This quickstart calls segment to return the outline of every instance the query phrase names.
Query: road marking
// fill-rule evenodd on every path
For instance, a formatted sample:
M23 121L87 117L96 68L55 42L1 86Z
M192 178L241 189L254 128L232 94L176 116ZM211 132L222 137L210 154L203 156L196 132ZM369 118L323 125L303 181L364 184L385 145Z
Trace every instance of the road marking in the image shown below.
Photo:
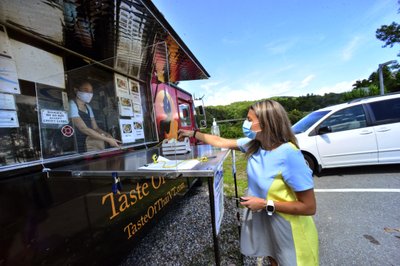
M366 188L362 189L352 188L345 188L341 189L314 189L315 192L391 192L400 193L400 189L381 189L375 188L377 189L372 188L370 189Z

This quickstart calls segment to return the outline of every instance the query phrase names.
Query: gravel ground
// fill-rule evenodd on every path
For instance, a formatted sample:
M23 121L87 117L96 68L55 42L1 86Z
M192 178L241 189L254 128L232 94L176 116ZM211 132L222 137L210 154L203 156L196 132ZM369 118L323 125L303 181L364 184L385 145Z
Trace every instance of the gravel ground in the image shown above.
M159 220L158 224L142 239L138 245L120 266L141 265L215 265L210 213L208 190L207 185L195 187L180 200L172 206L169 212ZM242 257L239 248L239 239L238 222L236 216L237 210L235 200L225 197L224 205L225 209L219 236L220 260L222 265L268 265L267 260L257 262L257 258Z

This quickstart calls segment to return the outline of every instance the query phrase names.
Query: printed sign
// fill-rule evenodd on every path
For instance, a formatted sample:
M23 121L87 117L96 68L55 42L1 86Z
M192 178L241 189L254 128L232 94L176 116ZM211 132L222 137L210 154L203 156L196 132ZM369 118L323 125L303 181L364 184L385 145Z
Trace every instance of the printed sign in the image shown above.
M115 84L116 92L117 96L121 97L125 97L128 98L129 96L128 80L126 77L119 75L115 74Z
M120 115L123 116L133 116L133 112L132 103L130 99L128 98L123 97L119 97L119 107Z
M0 109L3 109L16 110L16 107L14 95L10 94L6 94L0 93Z
M133 124L134 124L134 128L135 138L138 139L144 139L144 132L143 125L143 121L134 121Z
M74 132L74 128L73 127L69 125L66 125L62 127L61 132L64 135L62 136L69 137L73 136Z
M132 102L136 104L141 104L140 96L135 94L133 94L132 96L131 94Z
M221 166L217 171L214 177L214 198L215 212L216 230L217 234L219 234L220 228L221 225L224 212L224 203L223 182L223 173L222 164Z
M42 109L41 111L41 115L42 123L45 124L68 124L69 122L68 117L68 113L65 111L58 110L54 110Z
M136 139L135 136L133 121L134 120L128 119L120 119L121 138L122 142L125 143L130 143L135 142Z
M140 96L139 83L133 80L129 79L130 94L135 94Z
M19 127L19 123L17 113L16 111L7 111L1 110L0 113L0 128L12 128Z
M20 94L20 90L18 80L17 72L15 63L12 59L1 56L0 57L0 92L3 92L16 94Z

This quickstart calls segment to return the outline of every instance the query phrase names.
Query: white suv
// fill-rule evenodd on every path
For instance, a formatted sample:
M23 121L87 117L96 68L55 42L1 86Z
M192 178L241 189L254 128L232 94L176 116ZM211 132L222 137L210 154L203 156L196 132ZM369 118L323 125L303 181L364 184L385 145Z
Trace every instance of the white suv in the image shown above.
M393 164L400 163L400 94L389 95L353 100L347 103L337 105L324 108L311 113L292 126L293 130L296 135L299 145L309 166L314 172L318 172L323 168L328 168L352 166L379 164Z

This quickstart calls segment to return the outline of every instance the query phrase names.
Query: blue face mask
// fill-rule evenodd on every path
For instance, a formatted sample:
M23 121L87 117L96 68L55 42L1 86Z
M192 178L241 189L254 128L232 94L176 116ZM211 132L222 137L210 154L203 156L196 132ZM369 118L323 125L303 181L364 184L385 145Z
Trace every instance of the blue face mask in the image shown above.
M249 138L254 140L256 137L257 132L256 132L252 130L251 131L252 122L250 122L250 121L246 119L243 124L242 129L245 136Z

